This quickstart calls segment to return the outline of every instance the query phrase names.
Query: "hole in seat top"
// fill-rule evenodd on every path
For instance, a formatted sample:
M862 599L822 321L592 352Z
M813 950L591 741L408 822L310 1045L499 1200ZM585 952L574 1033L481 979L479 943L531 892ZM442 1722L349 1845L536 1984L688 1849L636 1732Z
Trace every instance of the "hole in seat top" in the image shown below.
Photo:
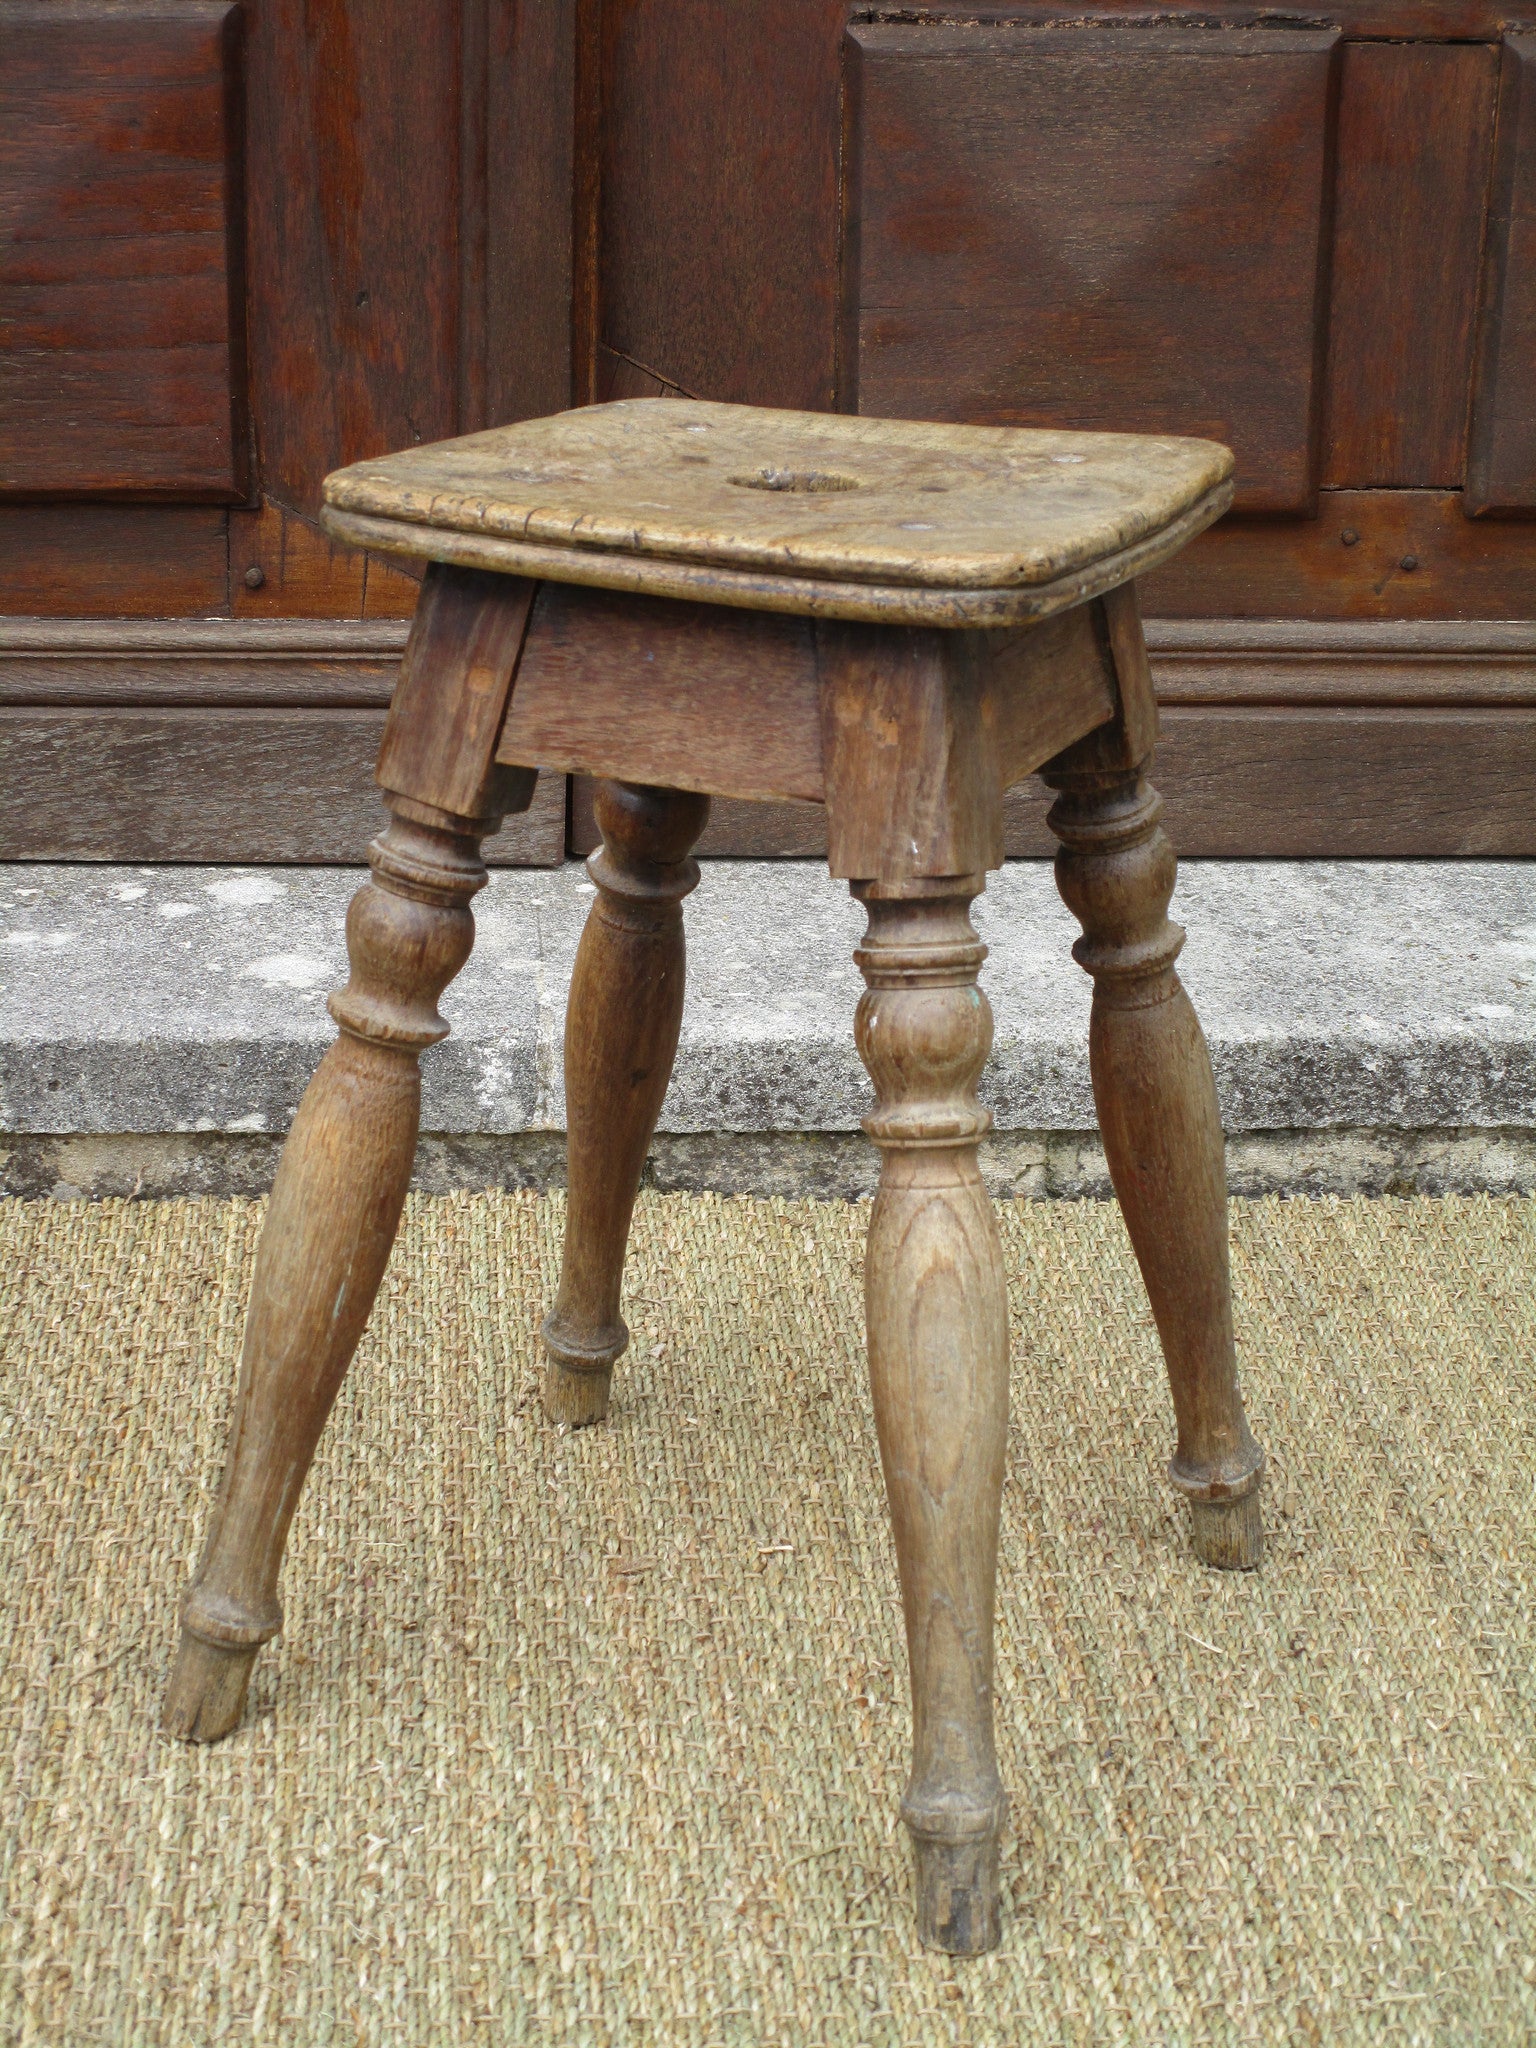
M860 488L859 480L838 473L818 471L797 471L768 467L750 474L732 475L727 480L734 486L759 490L810 493L848 492Z

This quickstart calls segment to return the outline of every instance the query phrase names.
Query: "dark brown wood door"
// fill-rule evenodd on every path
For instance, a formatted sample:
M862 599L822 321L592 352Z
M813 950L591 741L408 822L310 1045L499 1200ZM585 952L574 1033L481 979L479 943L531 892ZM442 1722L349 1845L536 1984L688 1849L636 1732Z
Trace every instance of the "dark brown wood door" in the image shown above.
M0 0L0 607L0 853L151 858L355 858L375 818L368 763L415 584L392 566L332 551L315 523L323 473L367 454L607 395L673 394L912 416L1218 434L1238 452L1238 509L1145 589L1165 726L1161 771L1186 852L1523 855L1536 846L1536 44L1483 0L1351 0L1294 18L1234 9L949 5L883 10L836 0L39 0ZM719 808L711 849L810 853L820 844L814 811ZM550 859L562 846L565 791L549 787L501 857ZM1045 850L1040 803L1018 793L1012 847ZM571 799L575 843L591 834L581 789Z
M359 457L570 402L573 23L548 0L0 0L0 612L0 856L358 860L379 820L371 766L416 584L393 565L332 550L315 522L323 474ZM494 847L501 859L553 860L564 854L566 791L557 777Z
M1160 772L1185 850L1227 854L1487 854L1536 852L1536 108L1530 69L1536 46L1481 0L1354 0L1292 20L1231 8L937 4L850 10L836 0L609 0L602 12L596 391L653 390L924 417L1216 433L1238 454L1238 509L1144 591L1165 723ZM722 814L710 843L805 850L814 819ZM1015 850L1045 851L1041 802L1021 791L1012 815Z

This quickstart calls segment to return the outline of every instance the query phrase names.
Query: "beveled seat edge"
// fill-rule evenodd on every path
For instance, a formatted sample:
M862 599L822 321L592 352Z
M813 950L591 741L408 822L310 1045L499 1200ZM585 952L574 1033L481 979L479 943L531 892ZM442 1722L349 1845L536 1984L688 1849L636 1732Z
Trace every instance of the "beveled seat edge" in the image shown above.
M1234 488L1230 477L1211 488L1171 522L1131 544L1045 584L986 589L902 586L836 581L734 569L656 556L629 556L618 551L550 546L348 512L329 505L322 508L321 525L337 541L372 550L549 581L756 610L887 625L955 629L1017 625L1044 618L1100 596L1160 565L1221 516L1230 506Z

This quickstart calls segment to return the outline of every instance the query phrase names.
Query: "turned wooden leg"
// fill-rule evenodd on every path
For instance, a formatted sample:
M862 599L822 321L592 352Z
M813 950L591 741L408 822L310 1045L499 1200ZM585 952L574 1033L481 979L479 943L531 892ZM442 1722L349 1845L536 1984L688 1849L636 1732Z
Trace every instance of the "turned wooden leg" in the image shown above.
M1202 1562L1224 1568L1252 1568L1261 1560L1262 1529L1259 1488L1264 1457L1250 1434L1238 1387L1231 1310L1223 1137L1209 1056L1196 1016L1174 969L1184 932L1166 918L1177 865L1159 822L1162 803L1140 769L1072 768L1063 757L1044 772L1060 793L1048 820L1061 845L1055 867L1061 894L1084 928L1073 954L1095 981L1090 1041L1093 1087L1110 1172L1147 1287L1166 1358L1177 1420L1177 1442L1169 1476L1190 1503L1193 1547Z
M698 883L698 867L689 855L708 818L709 799L693 793L602 781L594 805L604 844L587 865L598 891L580 941L567 1007L564 1054L568 1137L568 1205L559 1293L542 1329L547 1355L543 1405L550 1420L582 1427L607 1416L613 1366L629 1340L619 1309L625 1251L639 1181L673 1066L683 1007L686 961L680 900Z
M977 1165L977 1142L991 1123L974 1092L991 1043L991 1012L975 981L984 953L967 916L980 882L946 881L916 900L884 900L857 884L870 924L857 958L867 984L855 1023L859 1051L874 1084L877 1107L864 1126L884 1155L865 1261L869 1371L903 1593L913 1706L914 1764L901 1812L914 1840L918 1929L924 1944L958 1954L980 1953L1000 1939L998 1837L1005 1808L993 1737L993 1612L1008 1399L1007 1290L996 1220Z
M469 901L486 880L476 825L403 802L387 798L396 815L370 850L372 875L347 912L350 984L329 1003L340 1032L305 1093L283 1152L258 1253L229 1456L205 1552L183 1609L181 1644L164 1706L164 1726L185 1739L213 1741L237 1725L258 1648L281 1627L277 1580L288 1529L319 1437L369 1315L395 1236L415 1156L420 1102L419 1052L448 1033L436 1001L469 956L475 931Z

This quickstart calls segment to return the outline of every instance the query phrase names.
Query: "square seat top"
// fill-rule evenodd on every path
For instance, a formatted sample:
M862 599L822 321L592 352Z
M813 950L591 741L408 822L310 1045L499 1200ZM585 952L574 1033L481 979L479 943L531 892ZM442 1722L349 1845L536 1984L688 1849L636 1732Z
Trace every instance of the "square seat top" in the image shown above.
M338 538L373 548L528 576L778 611L951 627L1016 623L1079 603L1163 561L1227 508L1234 459L1221 444L1201 439L934 424L650 398L592 406L361 462L326 478L324 523Z

